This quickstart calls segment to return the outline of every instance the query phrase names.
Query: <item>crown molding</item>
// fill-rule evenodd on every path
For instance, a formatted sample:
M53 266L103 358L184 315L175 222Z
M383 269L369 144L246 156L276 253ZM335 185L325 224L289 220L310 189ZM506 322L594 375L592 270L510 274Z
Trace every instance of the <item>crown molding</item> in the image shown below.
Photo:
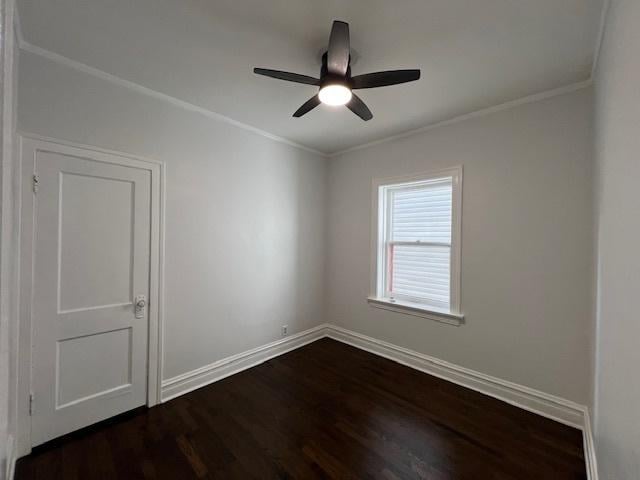
M599 30L594 51L594 55L592 65L591 75L591 79L594 80L597 72L598 64L601 53L602 45L605 31L608 14L611 4L611 0L603 0L603 5L600 18Z
M57 63L154 98L165 101L177 107L201 114L211 119L223 122L267 138L329 159L338 157L351 152L423 133L433 129L488 115L519 106L574 92L592 85L596 74L606 25L606 21L611 2L610 0L603 0L603 5L600 17L599 31L597 36L590 77L586 80L524 97L436 122L427 124L421 127L353 146L336 152L323 152L276 135L199 106L116 76L43 48L32 44L25 40L23 34L16 4L14 16L16 25L15 31L18 48Z
M21 25L17 2L13 8L13 18L14 32L16 43L19 49L22 43L25 43Z
M111 74L30 43L23 39L18 42L20 50L34 54L70 68L153 98L161 100L183 109L200 114L211 119L225 123L283 144L297 148L327 158L327 154L306 146L238 121L226 116L212 111L202 107L182 100Z
M416 135L438 128L489 115L523 105L540 101L557 96L568 94L588 87L592 85L592 78L587 79L587 80L571 84L558 88L542 92L510 101L497 105L454 117L440 122L428 124L418 128L362 144L329 154L329 158L335 158L351 152Z

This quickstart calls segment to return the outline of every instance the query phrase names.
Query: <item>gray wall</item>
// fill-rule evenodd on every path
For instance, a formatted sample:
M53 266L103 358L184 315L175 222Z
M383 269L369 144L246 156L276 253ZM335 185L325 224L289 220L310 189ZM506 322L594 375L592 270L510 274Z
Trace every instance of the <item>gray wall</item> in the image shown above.
M13 13L15 6L13 0L0 0L0 17L1 29L0 46L2 50L0 54L0 71L2 90L0 94L1 116L0 122L1 130L0 147L1 151L0 212L0 369L0 479L4 478L10 467L9 457L13 455L13 442L16 422L15 413L15 387L17 381L15 355L17 348L17 324L16 320L17 277L15 273L15 246L17 235L16 213L14 208L13 195L16 182L14 164L15 116L17 99L15 86L17 79L17 48L15 42L13 26Z
M281 325L288 324L291 335L323 322L326 159L130 90L25 52L21 52L18 127L24 131L144 156L163 161L167 164L164 378L170 378L226 357L280 338Z
M638 250L640 243L640 88L640 3L636 0L613 0L610 7L596 80L596 165L598 245L598 306L597 311L598 333L595 417L595 432L599 466L602 480L628 480L640 478L640 337L640 317L637 305L640 288L640 257Z
M586 404L591 390L590 346L592 331L592 262L591 89L583 90L425 132L413 136L348 153L331 161L329 172L329 210L327 291L328 295L327 320L347 328L463 366ZM462 308L467 324L458 327L437 323L426 319L372 308L365 302L369 292L371 179L424 172L463 164Z

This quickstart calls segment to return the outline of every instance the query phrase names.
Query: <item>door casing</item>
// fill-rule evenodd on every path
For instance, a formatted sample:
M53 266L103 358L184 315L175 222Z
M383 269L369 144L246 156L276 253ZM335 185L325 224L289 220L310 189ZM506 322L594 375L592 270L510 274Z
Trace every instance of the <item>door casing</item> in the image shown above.
M165 164L161 162L127 154L20 132L18 144L17 161L21 174L16 199L20 222L19 281L20 287L18 341L18 385L16 402L17 416L16 452L18 457L30 454L32 446L30 405L32 378L32 318L33 290L34 220L33 162L24 159L33 159L38 151L55 152L101 162L148 170L151 175L151 227L148 342L147 375L147 406L151 407L161 402L163 327L164 220ZM33 406L37 409L37 398Z

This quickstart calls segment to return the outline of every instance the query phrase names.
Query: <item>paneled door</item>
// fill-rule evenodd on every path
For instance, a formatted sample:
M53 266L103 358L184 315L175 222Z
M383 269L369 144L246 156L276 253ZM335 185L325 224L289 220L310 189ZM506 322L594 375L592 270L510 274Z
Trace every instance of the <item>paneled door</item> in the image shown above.
M151 201L151 172L145 169L101 161L76 149L73 154L60 150L35 149L28 160L34 163L33 193L32 342L32 377L33 405L31 425L31 442L34 446L88 425L145 404L147 397L148 304L150 279Z

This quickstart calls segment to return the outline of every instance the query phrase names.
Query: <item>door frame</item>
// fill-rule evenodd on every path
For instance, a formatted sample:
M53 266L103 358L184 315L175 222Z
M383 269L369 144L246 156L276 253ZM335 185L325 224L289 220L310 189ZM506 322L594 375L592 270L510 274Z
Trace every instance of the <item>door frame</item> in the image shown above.
M24 161L24 157L32 152L34 156L39 151L61 153L89 160L147 170L151 176L151 223L148 339L147 348L147 406L151 407L161 402L161 390L163 363L164 232L165 198L165 163L125 153L60 140L24 132L18 132L17 167L20 173L19 187L15 195L20 223L20 234L18 258L19 291L18 364L18 388L16 401L17 423L16 453L18 457L29 454L32 448L31 435L32 345L33 266L35 222L33 182L33 163ZM32 406L37 409L37 398Z

